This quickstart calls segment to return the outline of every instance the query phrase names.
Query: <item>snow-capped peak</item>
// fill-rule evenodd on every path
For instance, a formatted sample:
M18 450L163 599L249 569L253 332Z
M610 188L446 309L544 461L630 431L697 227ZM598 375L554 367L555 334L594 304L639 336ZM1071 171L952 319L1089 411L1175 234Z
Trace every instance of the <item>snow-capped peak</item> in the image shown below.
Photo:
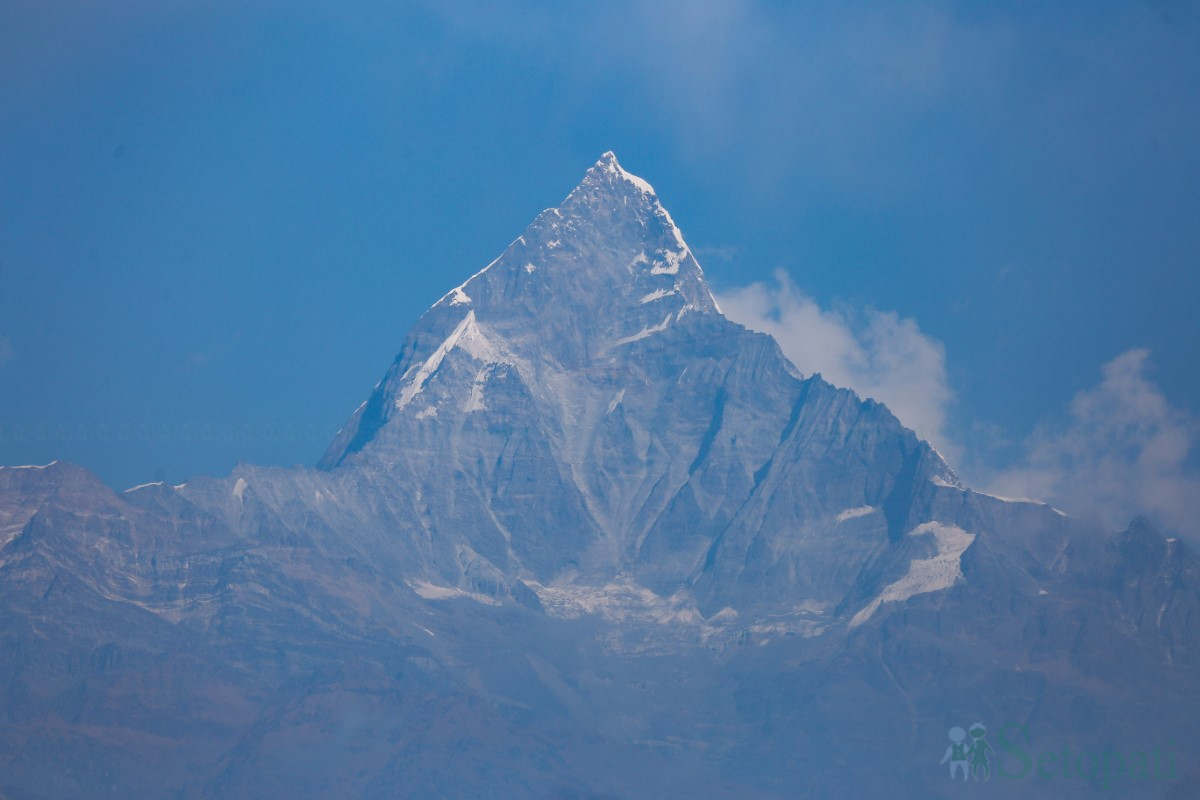
M461 376L462 386L448 390L463 410L481 410L481 403L468 399L493 371L480 372L487 364L540 365L538 369L571 370L586 368L598 357L615 358L628 349L659 348L683 335L704 315L720 313L698 263L650 184L622 168L612 152L607 152L587 171L582 180L558 207L545 210L495 260L444 295L414 328L399 357L366 405L357 410L335 441L322 464L334 464L361 447L395 415L423 394L422 407L413 406L412 414L427 414L426 388L437 373L447 380L454 371L442 368L450 352L459 348L481 363Z
M691 254L682 233L667 210L661 203L652 185L642 178L624 169L620 164L612 151L607 151L600 158L587 172L583 181L567 198L567 203L576 198L581 189L605 186L614 190L631 188L644 197L652 215L660 218L670 233L679 252Z
M656 196L655 191L651 185L642 178L627 171L621 166L614 152L606 151L589 171L589 176L594 172L606 175L610 175L617 179L628 183L638 190L652 197Z
M648 182L624 169L612 151L604 152L558 207L545 209L497 259L443 296L433 308L470 307L487 317L531 302L564 301L566 290L581 303L595 304L598 299L616 316L615 307L640 305L642 297L666 298L675 306L719 313L699 266L679 229ZM626 337L653 323L648 321L609 340Z

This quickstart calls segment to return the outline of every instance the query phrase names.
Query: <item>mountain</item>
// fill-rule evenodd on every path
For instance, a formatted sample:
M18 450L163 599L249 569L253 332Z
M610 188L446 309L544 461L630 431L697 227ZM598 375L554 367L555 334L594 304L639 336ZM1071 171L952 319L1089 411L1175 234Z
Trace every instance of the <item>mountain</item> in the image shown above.
M593 797L616 798L947 797L969 791L952 783L942 758L950 728L986 723L996 775L969 790L981 797L1192 796L1200 771L1188 746L1200 740L1200 568L1192 550L1138 519L1123 533L1098 531L1045 505L1004 500L969 490L939 455L880 404L797 371L772 340L724 318L686 241L651 187L606 153L558 207L544 211L496 260L444 296L417 322L381 382L341 429L316 470L240 466L229 476L113 492L77 465L0 468L0 797Z

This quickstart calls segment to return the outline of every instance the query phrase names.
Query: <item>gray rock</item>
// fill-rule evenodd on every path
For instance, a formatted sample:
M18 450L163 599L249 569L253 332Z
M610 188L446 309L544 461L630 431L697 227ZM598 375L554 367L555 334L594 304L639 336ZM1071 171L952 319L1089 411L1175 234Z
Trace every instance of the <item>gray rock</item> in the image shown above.
M543 212L497 260L436 303L416 324L384 378L338 434L316 470L240 466L229 476L113 493L80 466L0 469L0 797L731 797L958 796L940 760L949 727L986 721L994 747L1003 726L1024 727L1026 751L1175 752L1174 776L1111 780L1112 797L1180 796L1200 780L1187 745L1200 740L1200 568L1191 549L1139 520L1123 533L1099 532L1044 505L991 498L965 487L937 453L879 404L796 371L772 340L723 318L683 237L651 188L606 154L559 207ZM1089 797L1106 788L1098 777L1001 779L971 787L978 796ZM1010 774L1022 766L1011 751L1000 762Z

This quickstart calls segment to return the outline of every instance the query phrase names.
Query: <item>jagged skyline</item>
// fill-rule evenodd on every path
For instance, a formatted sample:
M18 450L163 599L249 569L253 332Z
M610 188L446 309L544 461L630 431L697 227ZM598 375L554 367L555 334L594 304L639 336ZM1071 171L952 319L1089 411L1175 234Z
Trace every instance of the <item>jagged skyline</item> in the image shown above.
M1197 405L1196 226L1200 113L1192 87L1200 68L1195 11L1173 2L1053 13L1017 7L923 4L890 11L851 7L829 12L750 4L636 4L572 13L503 3L470 9L443 3L386 9L128 3L105 12L27 3L6 19L0 98L11 113L0 137L5 180L0 185L0 463L43 463L59 456L88 465L115 487L225 473L236 461L312 464L411 324L445 289L481 269L538 210L558 202L584 166L610 148L654 183L675 213L718 295L774 333L802 367L881 399L940 446L972 482L1015 493L1052 485L1083 463L1088 496L1049 497L1079 509L1115 498L1117 517L1144 510L1169 523L1195 515Z
M948 726L969 718L1000 732L1031 731L1030 747L1058 741L1081 755L1070 784L1019 773L1020 757L998 739L994 767L1027 798L1090 798L1099 784L1123 798L1188 794L1200 776L1185 754L1151 775L1107 758L1195 739L1200 567L1192 547L1138 519L1113 532L1044 504L994 497L965 487L941 456L882 405L795 369L774 340L720 314L687 242L652 188L605 153L561 204L538 215L494 263L445 293L414 325L383 380L331 445L320 468L239 465L228 475L114 491L76 464L0 468L0 698L0 794L26 796L223 797L509 797L744 798L937 793L949 785L939 763ZM845 753L872 753L847 771Z

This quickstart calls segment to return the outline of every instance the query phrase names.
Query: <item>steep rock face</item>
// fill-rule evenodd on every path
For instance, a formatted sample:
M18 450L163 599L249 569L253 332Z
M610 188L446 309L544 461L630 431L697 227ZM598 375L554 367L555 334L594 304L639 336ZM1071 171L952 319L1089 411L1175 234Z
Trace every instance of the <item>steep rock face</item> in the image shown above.
M686 313L711 314L717 309L697 264L674 223L648 184L624 171L610 152L592 167L559 208L545 210L501 256L434 305L409 335L397 360L370 399L350 420L321 463L332 468L373 441L376 452L386 450L386 423L401 412L418 414L430 407L443 411L435 386L409 410L446 357L514 368L542 399L567 401L546 384L556 374L581 372L621 357L620 348L680 321ZM479 411L477 395L459 398L459 410Z
M1105 786L1100 778L973 785L979 796L1154 797L1196 786L1200 772L1184 762L1182 743L1200 740L1200 565L1190 548L1141 522L1108 536L1041 504L993 499L964 487L938 455L877 403L796 372L773 341L723 318L680 232L649 186L605 154L558 208L545 211L496 261L441 299L417 323L387 374L331 445L318 470L239 466L230 476L112 492L82 467L0 468L0 797L33 797L716 797L959 796L938 764L951 725L1026 726L1032 750L1123 751L1178 745L1178 774Z
M382 473L414 499L414 516L428 521L430 538L459 540L459 550L501 572L546 585L558 581L602 583L624 574L663 594L694 586L708 615L727 605L778 604L779 597L798 596L815 609L839 601L865 559L903 534L915 485L935 478L956 482L937 454L901 427L885 408L796 373L773 341L723 318L679 230L648 184L625 171L610 152L594 165L560 207L543 212L496 261L441 299L416 325L386 377L343 429L321 463L334 472ZM813 568L834 558L839 566Z

